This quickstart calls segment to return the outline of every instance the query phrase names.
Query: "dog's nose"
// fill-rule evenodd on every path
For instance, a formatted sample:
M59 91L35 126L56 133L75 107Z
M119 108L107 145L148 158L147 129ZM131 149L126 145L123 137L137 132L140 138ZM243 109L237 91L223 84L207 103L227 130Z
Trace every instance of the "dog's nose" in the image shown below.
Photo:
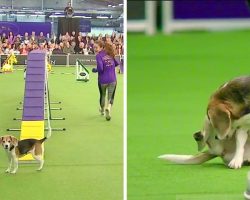
M193 136L196 141L201 141L203 138L203 134L202 136L201 131L194 133Z
M5 145L5 149L9 148L8 147L8 145Z

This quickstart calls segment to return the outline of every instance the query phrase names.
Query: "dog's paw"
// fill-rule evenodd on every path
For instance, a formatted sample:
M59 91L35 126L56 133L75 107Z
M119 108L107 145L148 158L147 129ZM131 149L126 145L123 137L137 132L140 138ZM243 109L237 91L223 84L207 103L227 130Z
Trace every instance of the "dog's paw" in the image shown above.
M10 169L9 168L4 172L6 173L10 173Z
M16 170L14 170L9 173L13 174L16 174Z
M233 169L237 169L241 168L243 163L243 159L241 158L233 158L228 165L229 167Z

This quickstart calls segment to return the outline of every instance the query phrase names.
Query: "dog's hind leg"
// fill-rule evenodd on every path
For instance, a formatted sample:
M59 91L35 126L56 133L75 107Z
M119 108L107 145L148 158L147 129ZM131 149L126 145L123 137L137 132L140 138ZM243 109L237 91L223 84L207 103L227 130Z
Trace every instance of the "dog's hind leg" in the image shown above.
M41 171L43 167L44 162L43 157L42 155L33 155L34 159L36 159L39 163L39 169L38 167L37 171Z
M206 151L207 152L200 153L196 155L184 155L168 154L162 155L158 157L158 158L169 161L180 164L201 164L214 158L218 156L211 154L210 153Z
M37 171L41 171L43 167L44 163L43 154L44 154L44 150L43 145L39 145L37 144L35 148L36 149L31 152L34 159L36 159L39 163L39 169L38 167Z

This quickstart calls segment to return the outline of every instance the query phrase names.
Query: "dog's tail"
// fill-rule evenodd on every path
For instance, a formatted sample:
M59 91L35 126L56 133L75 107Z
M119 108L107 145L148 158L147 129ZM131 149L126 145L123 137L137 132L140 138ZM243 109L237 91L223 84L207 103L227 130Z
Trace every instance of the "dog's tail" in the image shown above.
M206 151L207 152L200 153L196 155L184 155L168 154L162 155L158 157L158 158L180 164L201 164L214 158L218 156L211 154L210 153Z
M42 144L47 138L48 137L44 137L44 138L39 140L40 143Z

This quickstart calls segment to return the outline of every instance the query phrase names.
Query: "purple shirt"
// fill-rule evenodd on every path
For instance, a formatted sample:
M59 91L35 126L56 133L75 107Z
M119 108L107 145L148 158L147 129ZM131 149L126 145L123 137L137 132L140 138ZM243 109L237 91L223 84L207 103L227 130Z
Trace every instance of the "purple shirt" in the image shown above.
M115 67L119 65L119 64L115 59L108 55L107 54L106 52L102 50L96 56L97 65L98 77L98 82L101 84L106 84L116 82L116 78Z

